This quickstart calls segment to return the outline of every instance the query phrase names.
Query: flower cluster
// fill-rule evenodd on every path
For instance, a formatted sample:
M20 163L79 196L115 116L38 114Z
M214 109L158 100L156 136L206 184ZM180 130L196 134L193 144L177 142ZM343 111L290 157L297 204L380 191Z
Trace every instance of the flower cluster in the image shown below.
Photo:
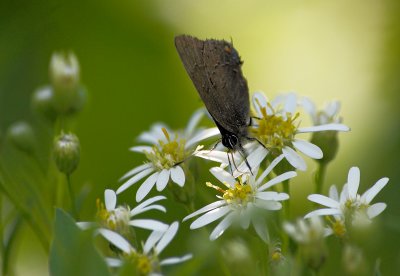
M257 237L272 249L269 263L277 265L287 262L280 242L271 242L277 239L276 234L271 238L270 223L287 233L300 248L304 258L311 269L317 270L323 265L326 255L325 239L333 233L337 236L345 236L347 225L360 224L365 225L373 218L381 213L387 206L383 203L370 204L374 197L388 182L388 178L382 178L370 189L362 195L357 194L359 183L360 173L357 167L350 168L348 179L339 196L336 186L330 187L329 197L318 194L308 196L309 200L327 207L312 211L294 224L284 221L287 216L290 197L289 182L297 175L296 170L304 171L308 168L302 154L326 164L335 156L338 146L337 133L351 130L343 122L338 113L340 105L337 101L332 103L319 112L309 98L301 98L292 93L278 97L271 102L261 93L254 93L252 103L255 114L248 128L249 141L243 145L245 155L241 152L227 152L216 146L210 150L206 150L200 143L219 134L218 128L210 128L206 129L197 127L205 112L201 110L195 112L184 131L173 131L160 122L152 126L150 131L142 133L137 139L145 144L132 147L130 151L142 153L146 161L125 174L121 179L122 185L115 191L105 190L105 203L97 202L97 223L80 222L78 226L85 228L96 225L98 233L104 237L112 246L115 255L106 259L110 267L117 267L127 263L132 264L139 275L162 273L161 266L179 263L190 259L192 254L160 260L159 255L175 236L179 226L178 221L168 224L152 219L137 218L137 216L151 210L166 212L166 208L157 203L166 199L167 195L159 195L145 199L155 185L157 192L163 192L168 187L171 192L176 194L176 189L186 189L189 184L185 185L187 179L195 179L188 163L194 156L220 163L209 170L219 183L206 182L206 186L216 191L216 200L189 214L181 220L184 222L195 217L189 229L196 229L216 223L209 235L210 241L217 240L228 228L237 227L255 232ZM132 209L125 205L117 205L117 196L135 184L142 181L136 192L136 202L141 202ZM152 231L139 248L133 234L135 228L140 228ZM306 127L301 126L301 107L308 112L314 125ZM310 142L299 136L305 133L312 133ZM330 224L326 225L320 216L328 216ZM189 209L193 209L192 202L182 201ZM286 208L285 216L280 210ZM271 247L272 243L280 246ZM328 156L323 155L328 151Z

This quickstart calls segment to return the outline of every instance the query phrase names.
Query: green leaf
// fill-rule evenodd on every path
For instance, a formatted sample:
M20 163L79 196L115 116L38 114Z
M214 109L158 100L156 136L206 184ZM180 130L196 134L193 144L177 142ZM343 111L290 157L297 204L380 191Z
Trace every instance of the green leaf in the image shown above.
M64 276L63 275L69 276L72 275L77 276L96 275L96 276L111 275L104 260L94 246L93 241L93 233L90 231L84 231L80 230L71 217L61 209L56 209L56 216L54 226L54 238L51 247L49 265L50 275Z

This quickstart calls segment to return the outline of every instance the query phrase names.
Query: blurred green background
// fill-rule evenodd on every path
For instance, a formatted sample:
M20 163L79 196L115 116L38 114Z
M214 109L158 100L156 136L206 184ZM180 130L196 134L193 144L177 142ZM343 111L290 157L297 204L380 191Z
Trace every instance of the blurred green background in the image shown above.
M343 121L352 128L351 133L340 134L341 147L337 158L328 170L327 184L343 185L351 166L359 166L361 170L361 192L385 175L390 178L389 184L375 200L388 203L388 207L381 217L382 227L372 239L374 256L381 256L381 269L384 275L398 275L400 271L400 172L399 167L400 139L400 5L398 1L273 1L258 0L188 1L183 0L125 1L33 1L1 0L0 5L0 137L4 138L8 128L14 121L31 120L30 97L35 89L48 83L48 65L52 52L58 50L74 50L80 62L82 80L89 92L87 105L77 117L74 129L80 139L82 149L80 166L72 178L76 191L86 185L90 190L83 203L81 217L85 220L92 219L95 209L95 199L103 197L104 188L116 189L119 185L117 181L126 171L142 162L142 156L127 151L135 142L135 137L156 121L162 121L174 128L184 127L191 113L202 104L175 51L173 39L176 34L191 34L201 38L214 38L232 40L244 61L243 70L251 91L263 90L271 98L282 92L295 91L301 95L311 97L320 105L329 100L341 100ZM18 237L20 241L13 255L17 275L47 275L47 258L29 229L25 228ZM302 215L310 208L305 198L312 190L310 176L316 164L309 162L311 169L306 173L301 173L293 184L293 210L295 215ZM185 215L180 208L171 204L168 216L173 221L176 214ZM123 198L133 203L134 190L129 190ZM175 254L184 253L188 245L183 245Z

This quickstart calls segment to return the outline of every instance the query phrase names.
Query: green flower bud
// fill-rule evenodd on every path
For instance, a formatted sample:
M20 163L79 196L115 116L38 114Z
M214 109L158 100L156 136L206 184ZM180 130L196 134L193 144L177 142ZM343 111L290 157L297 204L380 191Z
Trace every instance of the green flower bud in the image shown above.
M32 153L34 151L35 145L35 137L34 132L31 126L26 122L21 121L23 122L17 122L10 126L7 133L8 137L13 144L19 149L28 153Z
M57 113L53 105L53 92L51 86L48 86L40 88L33 93L31 102L33 110L34 110L41 115L51 121L54 122L57 116Z
M78 61L76 57L73 53L64 54L60 53L54 53L51 59L50 66L50 77L51 83L53 90L54 96L53 103L55 108L59 113L63 114L68 113L73 106L75 106L77 101L79 101L79 92L80 70Z
M63 134L63 133L55 139L54 144L54 159L58 169L62 172L68 175L72 173L77 167L79 163L80 155L80 145L79 140L77 136L73 134Z
M318 146L322 150L323 154L323 158L321 159L317 159L314 161L316 161L323 164L327 164L333 160L334 160L338 151L339 145L338 136L338 132L336 131L324 131L322 132L317 132L313 133L311 140L311 144L312 143Z

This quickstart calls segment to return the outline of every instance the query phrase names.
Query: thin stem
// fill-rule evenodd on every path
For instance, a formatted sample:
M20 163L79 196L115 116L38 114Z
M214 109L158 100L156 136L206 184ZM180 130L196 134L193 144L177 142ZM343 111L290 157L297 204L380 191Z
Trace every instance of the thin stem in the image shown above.
M76 206L75 194L74 194L71 182L71 179L70 174L66 174L67 182L68 189L69 191L71 206L73 216L76 220L80 219L78 217L78 214Z
M324 180L326 172L327 166L325 163L319 163L318 169L315 175L315 191L317 194L321 194L323 189Z
M290 200L286 200L283 205L285 210L284 210L286 218L286 219L290 219ZM290 189L289 185L290 181L289 179L282 182L283 186L283 191L289 195L290 197Z

